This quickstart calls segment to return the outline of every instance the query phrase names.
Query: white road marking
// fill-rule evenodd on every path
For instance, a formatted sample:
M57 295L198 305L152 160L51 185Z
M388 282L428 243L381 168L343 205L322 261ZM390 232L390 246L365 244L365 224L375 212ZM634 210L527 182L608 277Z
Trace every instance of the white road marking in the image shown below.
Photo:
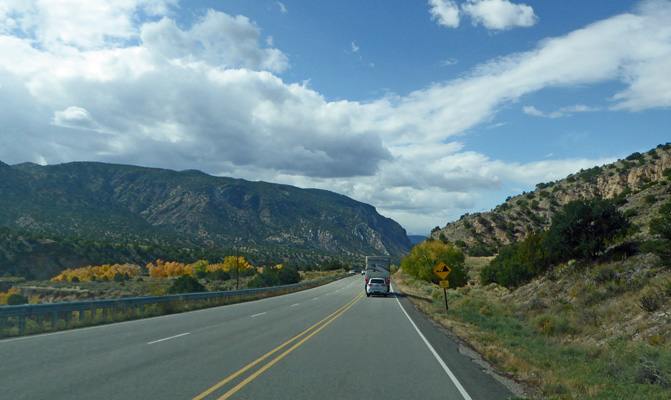
M291 306L292 307L294 307L299 305L301 303L296 303Z
M450 378L465 400L473 400L449 368L444 362L415 324L404 309L401 304L397 297L396 299L399 306L421 338L444 370Z
M262 313L255 314L250 317L252 318L266 314L266 312L262 312Z
M189 334L191 333L184 333L170 337L165 338L150 342L146 343L149 344L153 344L173 339L184 336Z

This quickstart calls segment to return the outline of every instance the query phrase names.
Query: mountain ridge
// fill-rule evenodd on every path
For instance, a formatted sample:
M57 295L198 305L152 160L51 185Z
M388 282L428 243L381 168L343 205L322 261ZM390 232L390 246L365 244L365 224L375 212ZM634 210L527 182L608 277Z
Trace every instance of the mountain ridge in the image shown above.
M210 246L274 247L347 254L378 254L399 257L409 251L411 245L403 228L396 222L379 214L374 207L339 194L319 189L303 189L285 185L214 176L195 170L177 171L128 165L93 162L74 162L48 166L26 163L14 165L0 164L0 224L13 228L69 236L80 236L98 240L140 240Z
M655 216L662 203L671 199L668 180L671 175L671 144L667 143L645 153L634 153L624 159L613 163L584 170L553 182L537 184L534 191L510 197L504 202L488 212L465 214L458 220L446 224L443 228L437 227L429 235L428 240L446 240L459 245L471 255L493 255L502 247L522 240L531 232L537 230L546 230L550 225L552 216L571 200L599 198L613 199L620 210L628 214L634 224L641 227L643 235L647 235L647 225L650 219Z

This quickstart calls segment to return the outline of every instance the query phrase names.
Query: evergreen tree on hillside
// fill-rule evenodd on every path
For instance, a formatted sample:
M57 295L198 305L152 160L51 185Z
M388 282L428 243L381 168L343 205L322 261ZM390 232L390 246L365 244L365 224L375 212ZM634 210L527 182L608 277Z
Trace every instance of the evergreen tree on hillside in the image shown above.
M616 207L612 200L596 199L586 200L582 199L569 202L562 209L553 216L551 225L543 242L544 249L550 263L564 262L573 259L587 259L594 258L606 249L608 241L625 233L630 225L627 219Z

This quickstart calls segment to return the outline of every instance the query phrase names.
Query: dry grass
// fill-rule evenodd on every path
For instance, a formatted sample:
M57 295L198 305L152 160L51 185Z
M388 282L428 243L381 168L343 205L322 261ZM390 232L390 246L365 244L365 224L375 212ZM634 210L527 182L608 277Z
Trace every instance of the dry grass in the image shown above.
M457 337L471 346L497 368L534 389L537 396L542 392L550 398L637 398L646 399L669 398L666 382L671 380L671 373L650 374L648 364L671 367L671 313L668 308L671 292L671 272L654 266L647 255L605 265L565 266L512 292L497 285L480 286L478 273L490 259L467 258L471 279L467 286L448 290L450 312L445 312L442 290L431 284L418 282L401 272L394 275L395 283L421 311L444 326ZM661 294L655 301L660 303L647 312L640 302L646 293Z

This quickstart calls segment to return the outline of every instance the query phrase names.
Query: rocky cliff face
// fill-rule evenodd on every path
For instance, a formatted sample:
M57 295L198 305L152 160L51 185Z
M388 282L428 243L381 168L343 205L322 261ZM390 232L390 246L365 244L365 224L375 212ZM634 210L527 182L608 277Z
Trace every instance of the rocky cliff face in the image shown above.
M635 153L625 159L611 164L582 171L556 182L538 184L535 191L510 198L490 212L462 216L460 220L447 224L444 228L433 231L430 236L435 239L444 238L454 243L459 243L470 249L478 247L495 251L501 247L523 239L530 231L547 229L555 212L561 209L567 203L574 200L595 198L616 199L620 210L629 214L632 222L641 226L643 236L647 233L647 225L650 219L656 215L659 206L671 198L671 144L661 145L645 154Z
M250 248L259 247L347 254L351 255L382 254L401 257L412 248L405 231L398 223L377 213L374 207L328 191L210 176L198 171L175 171L96 163L70 163L46 167L30 164L12 166L0 165L0 225L52 234L89 238L97 240L184 243L206 246L230 246L234 244Z

